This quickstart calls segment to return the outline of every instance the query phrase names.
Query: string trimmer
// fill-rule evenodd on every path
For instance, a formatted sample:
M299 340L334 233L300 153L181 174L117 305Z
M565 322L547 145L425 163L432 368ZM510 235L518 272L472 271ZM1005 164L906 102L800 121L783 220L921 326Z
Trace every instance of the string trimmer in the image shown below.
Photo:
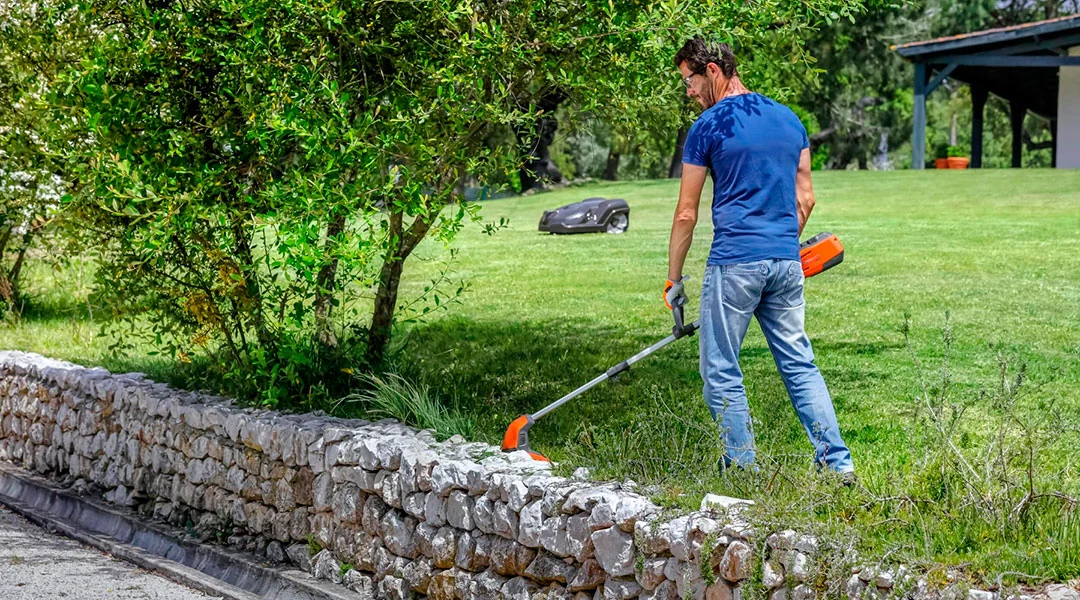
M680 338L693 335L699 328L699 320L684 325L684 314L685 297L680 297L673 303L672 311L674 326L670 335L648 347L631 357L607 369L604 373L533 414L521 415L510 424L504 435L501 448L507 452L525 449L534 460L549 461L546 457L530 449L528 441L528 432L535 422L547 414L599 384L629 370L632 365ZM843 259L844 248L836 236L825 231L800 244L800 256L804 277L812 277L840 263Z

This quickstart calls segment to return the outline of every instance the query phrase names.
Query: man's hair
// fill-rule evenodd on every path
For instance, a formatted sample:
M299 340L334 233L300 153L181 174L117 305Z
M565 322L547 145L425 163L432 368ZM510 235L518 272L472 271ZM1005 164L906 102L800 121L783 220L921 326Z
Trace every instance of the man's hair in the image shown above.
M736 59L729 45L725 43L710 42L699 35L687 40L681 49L676 54L674 60L675 66L678 67L685 62L692 73L703 73L709 63L714 63L718 66L725 77L730 78L738 73Z

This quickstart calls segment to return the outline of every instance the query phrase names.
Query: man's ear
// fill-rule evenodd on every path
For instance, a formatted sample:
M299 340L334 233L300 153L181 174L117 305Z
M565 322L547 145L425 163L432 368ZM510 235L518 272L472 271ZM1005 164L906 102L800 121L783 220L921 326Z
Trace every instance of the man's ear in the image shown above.
M706 73L714 79L722 77L723 73L719 66L715 63L711 62L706 64Z

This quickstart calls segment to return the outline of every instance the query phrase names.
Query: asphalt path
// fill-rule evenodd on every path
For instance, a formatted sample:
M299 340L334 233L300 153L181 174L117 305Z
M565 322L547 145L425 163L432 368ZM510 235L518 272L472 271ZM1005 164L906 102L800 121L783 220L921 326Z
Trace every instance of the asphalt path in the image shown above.
M76 600L206 600L212 597L117 559L71 539L46 531L0 505L0 600L46 600L65 598Z

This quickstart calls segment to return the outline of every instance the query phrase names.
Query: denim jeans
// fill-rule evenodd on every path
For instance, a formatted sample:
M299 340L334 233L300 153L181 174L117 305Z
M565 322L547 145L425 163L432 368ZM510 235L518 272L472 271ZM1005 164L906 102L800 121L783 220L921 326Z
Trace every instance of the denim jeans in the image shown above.
M854 471L849 451L841 436L830 394L815 363L812 348L804 327L803 275L799 261L773 259L740 264L707 267L701 296L700 370L704 385L704 397L713 417L719 424L725 448L724 465L748 467L755 460L754 437L747 397L738 360L740 349L752 316L756 316L782 378L793 406L814 448L816 462L839 472Z

